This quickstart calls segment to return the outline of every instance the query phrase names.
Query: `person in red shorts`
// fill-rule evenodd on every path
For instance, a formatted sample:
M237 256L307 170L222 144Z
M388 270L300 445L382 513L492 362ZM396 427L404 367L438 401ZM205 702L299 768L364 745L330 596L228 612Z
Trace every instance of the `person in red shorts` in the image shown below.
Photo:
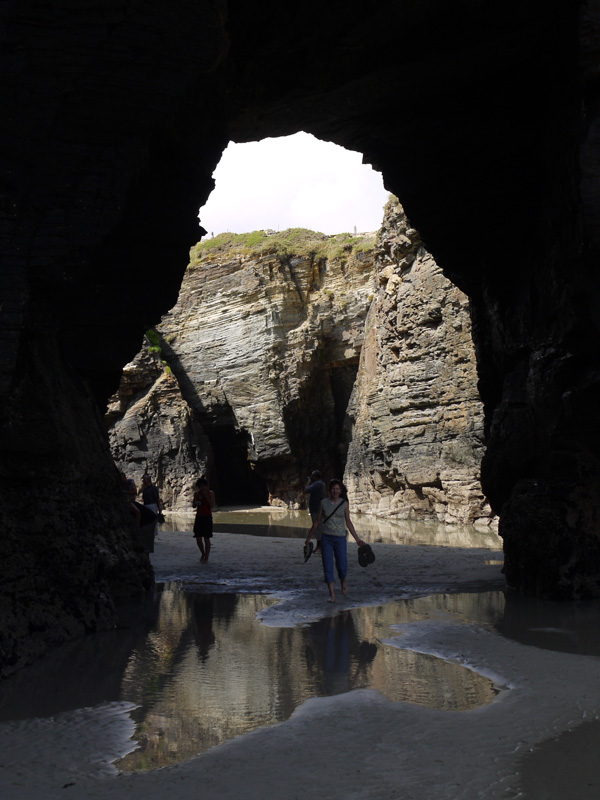
M201 562L207 562L209 558L211 546L211 539L213 536L213 523L212 510L215 505L215 496L213 491L209 489L208 481L204 478L200 478L196 483L197 488L193 497L193 506L196 510L196 516L194 524L194 535L201 553Z

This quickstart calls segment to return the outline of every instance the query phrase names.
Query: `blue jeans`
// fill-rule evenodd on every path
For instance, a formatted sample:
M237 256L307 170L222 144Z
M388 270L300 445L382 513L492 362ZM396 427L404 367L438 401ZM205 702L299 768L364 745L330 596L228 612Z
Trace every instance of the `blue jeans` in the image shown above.
M334 559L340 581L345 580L348 571L347 556L347 545L346 536L335 536L327 534L323 534L321 538L321 554L324 573L326 583L330 583L334 582Z

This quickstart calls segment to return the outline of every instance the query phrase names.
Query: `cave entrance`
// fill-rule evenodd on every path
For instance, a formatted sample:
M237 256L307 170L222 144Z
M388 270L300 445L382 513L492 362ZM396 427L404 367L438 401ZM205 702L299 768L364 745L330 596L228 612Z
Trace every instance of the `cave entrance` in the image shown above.
M269 495L266 482L252 467L252 463L248 457L250 437L247 431L237 429L232 425L214 426L206 432L212 447L216 479L211 482L215 491L218 506L245 505L267 505Z
M298 399L286 405L283 415L287 438L298 465L299 473L302 478L317 468L327 480L336 477L342 479L344 474L351 434L347 413L348 404L358 371L358 358L341 364L332 362L324 352L320 365L315 365L312 375L300 391Z
M358 359L356 362L340 365L336 365L332 368L330 376L330 384L334 405L334 417L335 427L334 436L335 446L333 450L333 477L343 478L345 470L351 434L347 411L350 398L356 379L358 371Z

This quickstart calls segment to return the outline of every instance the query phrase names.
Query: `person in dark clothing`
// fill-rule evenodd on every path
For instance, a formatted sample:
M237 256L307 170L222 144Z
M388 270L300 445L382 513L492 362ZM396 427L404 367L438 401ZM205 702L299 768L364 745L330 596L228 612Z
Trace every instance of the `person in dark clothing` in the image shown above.
M137 488L133 479L128 479L125 472L121 472L120 475L122 483L122 491L131 511L135 518L138 525L141 523L141 513L136 503L135 499L137 495Z
M305 488L305 492L308 496L308 507L312 522L314 523L319 513L321 506L321 500L325 497L326 491L326 486L319 470L314 470L307 480L307 484ZM321 535L321 530L319 526L315 532L316 543L315 553L320 549Z
M144 506L152 511L157 516L162 510L162 503L160 499L158 488L152 483L150 475L146 473L143 475L142 482L142 497ZM155 537L158 533L158 520L155 526L154 533Z
M200 478L196 483L196 489L193 499L193 506L196 510L196 516L194 524L194 535L201 553L201 562L207 562L209 558L211 547L211 540L213 536L213 522L212 511L215 505L215 495L209 488L208 481L204 478Z

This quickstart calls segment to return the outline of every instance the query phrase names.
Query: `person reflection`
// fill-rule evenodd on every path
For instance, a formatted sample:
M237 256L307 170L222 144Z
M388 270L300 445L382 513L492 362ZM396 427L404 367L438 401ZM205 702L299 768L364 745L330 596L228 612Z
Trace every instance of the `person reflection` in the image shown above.
M341 694L348 691L352 688L350 684L350 629L355 633L351 616L345 610L341 615L329 618L325 641L324 653L325 687L327 695Z
M202 663L205 663L208 658L209 652L215 643L216 639L213 629L213 597L209 595L200 595L194 599L193 608L193 621L194 635L198 654Z
M341 694L356 688L362 688L368 684L367 666L376 658L377 646L364 640L359 640L351 611L344 611L340 614L315 622L308 630L308 640L305 650L305 654L308 672L320 687L320 692L326 696Z

